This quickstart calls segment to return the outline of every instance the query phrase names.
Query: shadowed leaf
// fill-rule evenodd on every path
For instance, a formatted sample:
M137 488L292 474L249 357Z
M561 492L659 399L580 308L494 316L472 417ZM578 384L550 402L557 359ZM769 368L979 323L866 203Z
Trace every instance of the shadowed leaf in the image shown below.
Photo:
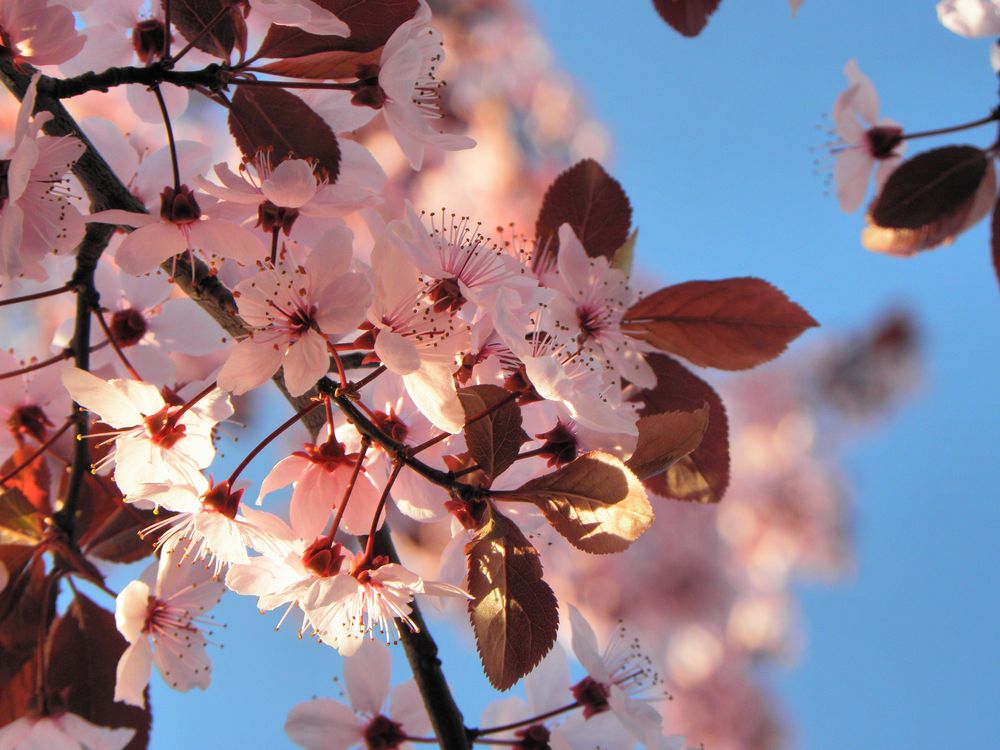
M316 0L317 4L334 14L348 25L351 31L349 38L311 34L295 27L271 25L258 53L261 57L276 58L292 58L333 51L368 52L382 47L400 25L414 17L418 8L418 0Z
M39 455L5 483L6 488L16 488L20 490L26 500L40 513L45 516L51 515L52 509L50 496L51 472L44 455ZM14 453L0 468L0 476L5 476L16 467L20 466L36 452L38 448L28 445L20 445Z
M862 244L868 249L893 255L906 256L946 243L984 217L994 205L996 194L996 177L993 159L980 149L972 146L950 146L922 153L906 161L892 173L869 209L867 217L869 224L862 234Z
M88 474L84 477L78 502L79 512L76 525L79 530L78 544L87 555L112 562L123 563L134 562L153 554L152 540L139 538L139 532L156 522L168 517L162 510L156 515L150 510L142 510L124 501L118 488L109 477Z
M318 170L333 183L339 174L340 152L336 137L327 123L298 97L280 88L241 86L232 99L229 117L229 127L235 141L246 158L253 159L260 150L270 150L272 166L291 158L313 160Z
M538 249L533 263L537 267L544 267L555 262L558 251L558 229L564 223L569 223L589 256L612 259L628 240L631 223L631 204L620 183L609 175L600 164L591 159L585 159L559 175L546 192L536 225Z
M646 356L657 377L657 385L651 389L637 390L628 400L645 404L639 411L641 416L674 411L691 411L699 409L707 402L709 409L709 422L701 442L695 450L675 463L665 472L645 480L646 487L655 494L669 498L707 503L719 502L728 486L730 469L728 427L725 408L720 398L713 388L675 360L665 355L651 354Z
M247 32L246 24L238 4L233 4L228 0L170 0L171 22L188 42L193 42L196 48L221 59L228 60L235 48L241 55L246 52ZM167 0L161 0L161 4L165 6Z
M651 526L654 515L641 482L616 456L600 451L591 451L550 474L536 478L516 489L503 494L503 498L530 502L542 510L550 524L572 544L583 551L600 554L624 551Z
M46 581L45 564L42 556L34 554L38 548L24 545L0 545L0 562L7 572L8 579L7 584L0 592L0 694L6 694L5 683L15 677L24 663L33 657L38 643L40 631L46 629L54 611L55 586L51 586L46 607Z
M747 369L773 359L786 349L788 344L816 322L805 310L768 282L751 276L713 281L692 281L664 288L638 301L623 316L622 329L626 334L664 351L682 356L696 365L731 370Z
M140 750L147 747L151 717L149 707L142 709L114 701L117 664L127 644L116 628L114 615L78 593L66 612L53 628L48 646L48 688L55 693L66 691L67 709L100 726L133 728L137 733L124 750Z
M642 480L662 473L679 460L696 449L704 437L709 421L709 410L706 402L700 409L692 411L676 411L640 417L637 423L638 439L636 449L625 464Z
M0 544L34 544L42 538L44 530L42 516L34 505L29 502L20 489L13 487L4 491L0 495Z
M689 37L695 37L706 27L709 17L718 7L720 0L654 0L654 4L661 17L672 27L684 36Z
M260 66L261 71L283 76L318 80L339 79L356 77L359 67L379 63L382 48L378 47L374 50L366 52L359 52L347 50L338 50L276 60L270 63Z
M552 647L558 628L558 605L552 590L542 579L542 568L537 551L524 536L515 524L492 507L490 517L465 549L468 560L468 591L473 598L469 603L469 613L484 671L491 684L499 690L507 690L536 666Z
M521 446L530 439L522 428L522 417L520 408L512 400L496 409L495 405L509 398L510 392L496 385L476 385L461 389L457 392L468 421L490 409L495 409L485 416L467 424L464 430L467 446L472 457L480 466L489 479L495 479L514 463Z

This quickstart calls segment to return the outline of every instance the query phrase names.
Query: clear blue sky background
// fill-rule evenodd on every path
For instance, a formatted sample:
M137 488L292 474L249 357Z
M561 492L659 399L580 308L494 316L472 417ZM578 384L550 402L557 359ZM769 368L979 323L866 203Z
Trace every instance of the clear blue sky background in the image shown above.
M882 97L882 111L914 131L977 119L996 105L997 82L987 62L988 42L957 38L937 23L933 3L908 0L808 0L793 22L783 0L724 1L703 36L684 40L660 22L649 2L613 3L584 0L539 0L533 6L562 66L581 83L618 145L611 170L627 189L641 230L638 257L648 270L670 281L757 274L777 284L831 330L857 327L892 303L915 308L925 333L926 370L921 391L910 406L858 446L847 462L856 490L857 572L839 587L801 587L807 645L801 664L777 674L774 685L796 729L795 746L810 749L1000 747L1000 671L998 586L1000 515L995 467L1000 435L1000 295L990 264L986 223L947 247L906 262L870 253L859 247L861 215L843 215L813 171L811 148L826 140L817 127L845 82L840 68L852 56L872 78ZM154 748L285 748L282 723L290 706L313 695L333 695L337 661L329 649L295 639L291 627L273 634L274 617L256 617L252 602L232 599L223 605L219 618L231 623L223 651L214 653L215 682L207 694L174 695L154 677ZM455 649L445 629L446 663L471 718L492 698L472 653ZM912 144L911 151L948 142L988 145L994 132L988 127L951 140Z

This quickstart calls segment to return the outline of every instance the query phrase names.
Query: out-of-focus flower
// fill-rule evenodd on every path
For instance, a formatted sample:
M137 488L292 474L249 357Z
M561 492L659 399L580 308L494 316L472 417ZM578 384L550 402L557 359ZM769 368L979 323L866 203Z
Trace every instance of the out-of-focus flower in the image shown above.
M61 4L50 4L48 0L7 0L0 4L0 52L11 56L16 63L26 63L32 65L55 65L65 62L75 56L83 48L86 37L76 31L73 13Z
M77 714L67 713L44 716L24 716L0 728L0 750L121 750L134 738L135 730L131 728L111 728L94 725Z
M867 191L869 175L873 166L878 163L875 177L876 189L879 190L900 162L903 149L903 131L899 125L888 119L879 119L879 99L872 82L859 68L852 58L843 68L849 82L849 87L839 94L834 104L833 115L836 131L841 140L835 147L836 161L834 172L836 195L843 211L853 212L860 206Z
M252 6L253 13L261 15L275 24L298 27L307 30L312 34L348 37L350 33L349 27L333 13L310 0L255 0Z
M1000 32L1000 2L996 0L940 0L937 5L937 12L940 22L951 31L964 37L976 37L997 36Z
M290 711L285 727L286 732L296 744L309 750L345 750L349 748L413 748L412 744L406 741L407 737L428 737L433 731L415 682L411 680L396 687L391 694L390 708L386 711L384 707L389 696L390 658L388 649L380 644L369 642L344 661L344 680L351 708L338 701L320 698L297 705Z
M118 629L130 644L119 660L114 700L141 707L145 705L144 691L150 680L151 669L154 662L164 680L175 690L186 691L194 687L206 689L210 681L210 663L205 651L206 643L201 626L214 624L204 617L204 613L218 603L224 590L223 582L213 579L211 571L201 565L180 564L181 555L173 550L164 550L159 562L149 566L140 579L132 581L118 595L116 605L116 621Z

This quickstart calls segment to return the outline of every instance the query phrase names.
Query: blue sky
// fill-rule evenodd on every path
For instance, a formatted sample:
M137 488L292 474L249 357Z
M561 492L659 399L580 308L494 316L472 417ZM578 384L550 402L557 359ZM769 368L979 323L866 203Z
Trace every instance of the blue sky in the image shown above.
M833 99L844 86L842 65L853 56L880 91L883 114L916 131L977 119L996 105L997 82L987 62L988 42L959 39L938 25L932 4L901 0L808 0L794 21L783 0L725 1L700 39L682 39L659 21L649 2L599 3L589 0L538 0L533 6L562 67L577 80L617 143L610 169L631 196L640 233L639 266L666 282L756 274L773 282L808 309L828 330L853 329L893 303L912 307L924 329L926 368L921 389L906 408L858 444L846 462L856 499L857 570L838 586L801 586L806 645L800 664L775 672L773 683L797 732L795 746L810 749L996 747L1000 616L997 593L1000 506L993 468L999 439L1000 296L990 263L985 223L960 238L954 245L905 261L866 252L858 242L863 217L841 213L812 164ZM229 598L219 618L231 624L214 659L215 683L208 694L173 695L154 677L154 747L288 747L281 727L290 706L313 695L335 695L336 658L329 649L295 639L293 628L273 633L274 617L257 617L252 601ZM473 653L456 649L464 637L445 632L446 660L471 717L491 698ZM953 139L911 144L911 152L944 143L990 144L994 132L987 127Z

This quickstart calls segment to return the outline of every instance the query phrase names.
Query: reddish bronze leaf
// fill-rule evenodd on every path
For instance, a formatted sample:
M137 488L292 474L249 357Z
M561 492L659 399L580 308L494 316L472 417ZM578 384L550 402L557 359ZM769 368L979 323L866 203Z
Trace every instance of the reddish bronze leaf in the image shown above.
M233 3L228 0L170 0L171 21L185 39L193 43L195 47L211 55L228 61L234 49L240 53L241 59L246 50L247 34L246 23L237 3ZM165 7L167 0L161 0L161 4Z
M467 446L472 457L490 480L495 479L513 464L522 445L531 438L523 431L521 410L514 401L509 401L510 392L496 385L476 385L458 390L458 395L464 409L466 420L471 420L491 409L488 415L468 423L464 429ZM505 401L504 406L495 406Z
M867 217L869 224L862 234L862 244L869 249L904 257L946 243L984 217L993 206L996 195L996 175L992 157L974 146L950 146L922 153L905 162L891 175L870 207Z
M35 694L37 688L36 667L37 660L30 657L18 662L13 661L0 645L0 728L25 715L36 705Z
M727 417L723 403L713 388L675 360L665 355L654 354L646 357L658 378L655 388L636 391L629 400L645 403L639 412L641 416L672 411L691 411L701 408L706 402L709 407L709 422L701 443L695 450L672 465L666 472L647 479L644 484L650 491L665 497L706 503L719 502L728 486L730 466Z
M490 508L489 517L465 549L468 560L468 591L473 598L469 605L469 613L484 671L491 684L499 690L507 690L536 666L552 647L558 628L558 603L552 591L542 578L542 568L537 551L524 536L516 525L494 508Z
M316 53L309 55L279 59L259 67L261 71L288 77L320 80L349 78L356 77L359 67L363 65L377 65L380 60L382 46L367 52L359 52L347 50L337 50Z
M39 455L5 483L6 488L17 488L22 492L25 499L40 513L45 516L51 515L52 511L50 496L51 478L51 472L44 455ZM37 447L25 444L18 446L14 453L0 468L0 475L5 476L18 466L22 465L37 451Z
M678 32L687 37L695 37L702 31L707 24L709 16L717 9L720 0L654 0L654 4L661 17Z
M650 527L654 515L641 481L619 458L601 451L591 451L552 473L534 479L514 490L496 495L505 499L525 501L535 504L545 515L550 524L573 545L586 552L604 554L623 551Z
M994 271L999 284L1000 282L1000 199L998 199L995 206L991 224L991 248Z
M709 410L706 402L700 409L692 411L674 411L640 417L637 423L638 439L636 449L625 464L641 480L657 475L665 471L676 462L696 449L702 440L709 422Z
M87 474L81 486L76 527L79 531L77 541L81 549L89 556L119 563L134 562L153 554L152 540L139 538L139 532L156 522L167 517L162 509L158 515L149 510L142 510L124 501L118 488L109 477Z
M695 281L664 288L638 301L623 315L622 330L629 336L644 341L661 350L682 356L696 365L731 370L747 369L775 358L803 331L818 324L805 310L768 282L751 277L714 281Z
M141 709L114 701L117 663L127 644L116 628L114 615L78 593L64 616L54 625L48 645L48 686L51 691L66 695L67 709L100 726L134 728L137 734L124 750L140 750L147 746L151 717L149 707Z
M339 172L340 152L336 137L327 123L298 97L280 88L241 86L233 97L229 115L229 128L237 144L246 158L251 159L261 150L270 150L272 166L290 158L314 160L318 168L331 182L335 181Z
M47 628L54 612L55 586L48 586L44 560L35 547L23 545L0 545L0 562L8 573L8 583L0 593L0 693L4 693L3 684L14 677L21 668L22 664L34 655L39 639L39 634Z
M559 175L546 192L536 225L538 249L533 262L536 267L544 267L554 262L558 252L558 229L564 223L569 223L589 256L612 258L628 240L631 223L631 204L619 182L613 178L593 159L585 159Z
M0 493L0 544L34 544L41 540L44 532L43 517L18 488L13 487Z
M419 6L417 0L316 0L317 4L334 14L348 25L351 32L349 37L315 35L294 27L274 25L270 27L258 53L261 57L274 58L294 58L337 50L341 51L367 52L382 47L400 25L414 17Z

